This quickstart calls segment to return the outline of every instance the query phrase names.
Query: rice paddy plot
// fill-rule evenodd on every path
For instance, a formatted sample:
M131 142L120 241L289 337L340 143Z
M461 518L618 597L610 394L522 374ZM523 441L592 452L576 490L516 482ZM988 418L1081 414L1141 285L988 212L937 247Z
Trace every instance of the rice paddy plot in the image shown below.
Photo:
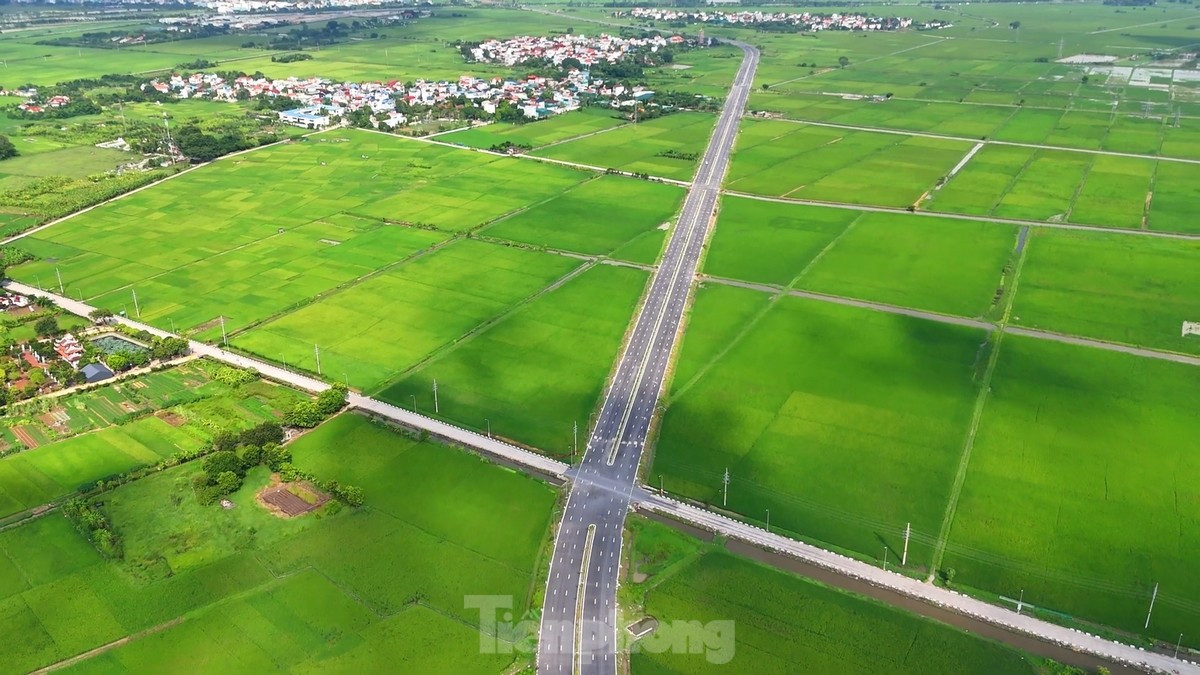
M1200 354L1200 337L1180 335L1183 321L1200 321L1194 299L1196 270L1200 263L1200 242L1111 234L1038 231L1031 239L1012 313L1013 324L1145 347Z
M1193 478L1200 469L1200 457L1184 439L1196 437L1200 427L1192 402L1200 377L1195 367L1113 352L1009 335L1004 339L953 523L943 567L957 569L956 583L1015 598L1022 589L1028 605L1172 641L1200 622L1200 581L1194 572L1200 541L1194 524L1200 519L1200 493ZM1148 631L1143 629L1155 584L1159 591Z
M630 319L630 308L637 304L648 275L636 269L597 265L467 341L451 349L381 391L380 398L406 408L415 404L422 414L433 414L432 381L437 380L440 416L463 426L529 445L553 456L571 456L573 445L573 425L578 423L580 443L586 440L589 417L597 407L606 378L618 353Z
M719 217L705 260L704 272L716 276L777 285L789 285L825 249L833 243L861 214L855 211L769 202L741 197L725 196L721 202Z
M689 559L669 558L662 564L669 569L640 583L627 582L635 592L644 593L644 612L658 620L657 631L634 645L631 661L634 672L647 674L696 673L767 675L800 672L853 674L890 673L1032 674L1040 672L1037 661L1012 649L923 617L734 555L713 547ZM683 551L696 546L683 535L654 522L640 521L640 531L633 535L633 558L660 558L667 545ZM682 622L686 622L705 639L699 649L669 649L680 636ZM653 535L653 548L642 544ZM780 639L801 634L804 639Z
M931 210L994 216L1008 218L1128 228L1142 227L1156 165L1171 163L1153 160L1054 150L1038 150L1012 146L986 145L934 196L928 206Z
M573 112L557 115L541 120L519 124L495 123L482 127L456 132L439 137L439 141L476 148L488 149L507 143L535 148L581 136L611 129L627 123L614 109L589 107Z
M200 338L219 335L217 323L223 315L227 330L262 319L313 296L400 260L449 236L425 228L465 229L554 195L586 178L586 174L568 169L494 157L368 132L341 130L227 159L70 219L19 244L43 259L13 268L10 274L22 281L48 284L61 273L65 292L116 311L126 310L161 328L198 329ZM250 189L253 185L271 185L269 192Z
M790 122L746 121L727 181L729 189L749 193L833 202L901 207L913 205L960 161L971 148L969 142L809 126ZM874 179L882 175L889 176L885 185Z
M1194 216L1197 199L1200 195L1200 166L1170 162L1159 162L1154 178L1152 193L1148 198L1149 204L1148 227L1155 230L1200 233L1200 225Z
M995 306L1005 268L1014 257L1018 228L999 224L928 218L915 218L906 214L864 213L800 279L796 286L801 289L900 306L970 317L982 316Z
M359 510L329 506L316 513L286 521L257 506L254 494L269 481L264 467L251 471L243 488L228 497L236 507L199 506L189 486L197 465L183 465L123 486L105 496L105 510L126 546L125 560L106 562L59 514L52 514L0 533L0 632L25 636L6 651L5 672L27 672L129 636L131 640L73 666L76 671L170 669L185 658L199 669L288 669L295 672L410 667L416 672L499 672L513 666L514 654L479 654L479 611L464 608L464 595L511 595L517 617L528 609L529 592L555 493L542 483L441 446L425 445L357 415L339 418L292 443L296 467L364 488L367 504ZM482 531L482 525L501 518L510 537ZM396 494L414 495L422 507L405 506Z
M626 126L603 134L578 139L533 152L534 155L608 168L680 180L691 180L700 157L705 149L716 119L715 115L704 113L680 112Z
M177 452L198 449L206 437L203 431L176 429L157 417L147 417L123 426L101 430L0 458L0 514L5 515L49 503L89 483L143 466L154 464Z
M607 255L637 238L651 234L669 222L678 210L685 194L683 189L674 185L644 181L618 176L602 176L581 184L548 201L504 219L483 231L487 236L540 246L595 255Z
M371 391L487 321L492 320L582 264L578 259L471 240L462 240L321 299L237 336L233 344L264 358L316 372L316 348L320 349L321 371L330 378L347 380L353 385Z
M762 294L746 290L709 288L699 292L681 355L680 370L696 374L675 388L664 417L651 474L663 474L667 490L710 504L724 504L721 475L729 469L728 508L758 523L770 508L772 527L873 558L880 556L882 543L895 547L908 521L917 529L938 529L976 397L976 374L986 359L986 334L982 331L798 298L781 298L766 314L739 327L715 356L710 348L721 341L704 338L709 329L726 334L733 323L713 313L733 305L760 306ZM929 564L931 548L920 546L910 551L910 563L918 568Z

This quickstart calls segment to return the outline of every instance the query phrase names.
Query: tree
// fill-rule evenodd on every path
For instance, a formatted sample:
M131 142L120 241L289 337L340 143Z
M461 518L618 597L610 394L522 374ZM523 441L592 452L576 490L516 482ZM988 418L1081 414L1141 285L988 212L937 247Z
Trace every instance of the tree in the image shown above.
M761 89L765 91L770 89L770 84L765 82L761 84Z
M51 315L39 319L34 325L35 333L39 336L44 337L57 335L60 331L56 317Z
M844 69L850 62L849 58L845 56L840 56L838 59L839 66Z
M1013 30L1017 30L1019 29L1021 25L1021 21L1017 20L1010 22L1009 27Z
M214 482L219 475L224 472L233 472L239 476L244 475L245 469L241 460L235 452L231 451L222 451L212 453L206 456L202 465L205 472L210 477L210 482Z
M324 417L321 413L316 402L312 400L302 400L295 403L292 408L285 413L283 419L284 424L291 426L306 428L311 428L316 426L322 421Z
M11 141L7 136L0 135L0 160L16 157L19 153L18 151Z
M118 352L108 356L106 360L107 364L112 370L117 371L125 370L130 367L130 361L128 357L125 353Z
M39 368L33 368L29 374L29 381L39 387L45 383L46 379L45 372Z
M108 319L115 315L112 311L106 308L98 308L89 313L89 317L95 324L101 324L106 323Z
M222 494L228 494L233 492L240 488L242 483L242 478L232 471L223 471L216 476L215 484L218 491Z
M317 411L324 417L328 417L338 412L346 405L348 392L345 386L340 384L335 384L328 389L320 393L316 400Z
M365 496L362 489L356 486L340 486L337 496L348 505L354 507L359 507L363 505Z

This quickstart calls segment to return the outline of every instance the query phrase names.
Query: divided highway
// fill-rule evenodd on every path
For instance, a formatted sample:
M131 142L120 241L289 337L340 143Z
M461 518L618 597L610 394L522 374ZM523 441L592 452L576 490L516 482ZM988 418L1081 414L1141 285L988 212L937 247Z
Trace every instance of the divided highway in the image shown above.
M615 673L617 669L618 637L616 590L618 586L623 526L631 502L640 458L650 429L702 253L709 234L717 201L759 58L758 50L749 45L735 43L745 54L660 264L648 289L600 409L581 464L569 473L574 482L557 532L541 620L538 653L538 672L544 675Z

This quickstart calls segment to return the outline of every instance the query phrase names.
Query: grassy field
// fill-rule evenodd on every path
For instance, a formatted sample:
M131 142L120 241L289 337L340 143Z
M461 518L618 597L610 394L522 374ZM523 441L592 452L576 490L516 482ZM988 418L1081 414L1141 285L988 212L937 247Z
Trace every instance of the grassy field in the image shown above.
M642 610L660 621L658 632L636 644L631 663L634 672L641 674L695 673L751 673L757 675L808 672L863 674L885 671L891 673L1039 673L1038 659L936 622L735 555L694 541L653 521L636 520L631 524L634 561L651 561L654 574L640 583L632 583L632 592L640 595ZM673 621L712 622L733 621L733 629L724 634L730 645L719 639L716 629L708 636L707 653L659 649L671 645L671 625Z
M1200 254L1200 242L1117 235L1040 231L1031 240L1011 318L1014 324L1142 346L1200 354L1200 341L1195 336L1181 337L1181 322L1196 319L1195 305L1192 296Z
M585 174L568 169L482 155L366 132L335 131L298 142L219 161L162 185L80 215L20 244L44 259L12 269L13 278L36 283L61 273L67 293L113 310L134 312L132 296L136 290L143 320L161 327L196 331L200 337L219 336L222 315L228 330L235 330L395 262L448 238L451 231L473 228L499 216L556 195L585 178ZM267 183L274 188L267 194L247 187ZM265 199L282 206L264 212Z
M743 126L727 180L728 189L749 193L825 201L906 207L914 204L959 162L972 147L968 142L845 130L774 121L746 121ZM874 180L880 176L888 176L886 184Z
M408 409L415 396L418 409L426 415L432 412L432 381L437 379L440 416L468 428L485 431L489 419L492 434L534 446L550 455L570 455L573 423L578 422L582 441L588 420L598 405L603 387L630 320L629 308L637 303L648 275L640 270L597 265L467 341L458 344L380 392L380 398Z
M772 527L875 557L883 543L893 547L906 522L937 529L962 447L977 387L975 379L985 340L984 332L796 298L781 298L763 314L762 294L740 289L709 287L698 294L650 474L663 476L667 489L710 504L722 505L721 474L727 467L731 475L728 508L759 522L770 508ZM909 560L919 567L929 562L929 549L915 546Z
M217 382L209 382L191 390L190 401L171 406L169 410L182 418L185 424L176 427L156 416L141 417L117 426L105 426L101 429L0 458L0 515L7 515L54 501L84 486L139 467L155 464L177 453L202 448L216 430L245 428L261 422L273 420L302 394L260 381L232 388ZM160 373L122 384L126 387L136 387L139 382L148 383L146 389L163 390L169 387L156 381L164 375ZM70 400L68 405L78 402L85 410L98 407L102 390ZM178 400L169 394L164 402Z
M534 150L534 155L638 173L680 180L691 180L699 157L707 145L716 117L712 114L684 112L628 125L602 134L579 139L541 150ZM695 155L696 159L681 159L667 154Z
M618 176L603 176L581 184L552 199L500 221L484 230L487 236L528 244L594 255L608 255L642 237L661 240L659 227L671 221L681 205L685 192L682 188L667 184L642 181Z
M1022 588L1026 603L1141 633L1154 583L1162 584L1148 633L1172 641L1200 619L1200 586L1192 562L1200 550L1200 541L1193 525L1200 517L1200 494L1191 478L1200 468L1196 454L1183 439L1195 437L1199 424L1189 397L1200 382L1194 367L1009 335L1004 342L957 509L943 566L957 569L956 582L1015 598Z
M547 119L523 124L496 123L483 127L461 131L439 137L440 141L476 148L488 149L506 142L536 148L581 136L608 130L626 123L618 117L616 111L606 108L588 107L567 114L557 115Z
M981 316L990 309L1004 268L1011 258L1016 240L1016 228L999 224L912 217L906 214L876 213L766 202L728 196L723 202L721 215L704 271L710 274L964 316Z
M314 345L319 347L323 372L329 377L343 379L358 387L374 390L437 350L451 344L482 324L495 319L582 264L575 258L464 239L276 319L235 338L234 344L258 355L315 372L317 368Z
M231 496L237 508L199 507L187 487L193 467L188 464L120 488L107 497L105 509L128 547L125 561L106 562L56 513L0 534L0 624L6 634L22 634L24 639L7 650L4 672L25 672L151 627L159 629L75 666L80 671L130 672L186 667L218 670L283 669L299 672L403 667L426 672L496 673L512 664L514 656L479 653L477 611L464 608L464 594L511 594L517 614L528 608L533 571L548 525L554 493L542 484L461 453L411 440L358 416L342 416L295 442L292 449L297 466L365 489L368 505L355 510L329 508L294 520L280 520L256 505L252 494L268 480L262 468L251 473L244 488Z

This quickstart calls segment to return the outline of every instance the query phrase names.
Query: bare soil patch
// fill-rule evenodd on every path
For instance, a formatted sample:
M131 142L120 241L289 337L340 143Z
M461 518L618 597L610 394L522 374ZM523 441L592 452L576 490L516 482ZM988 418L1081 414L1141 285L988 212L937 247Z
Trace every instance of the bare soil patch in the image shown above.
M11 427L13 433L21 443L25 445L29 449L33 449L39 446L41 444L22 426Z
M330 500L330 496L319 490L307 481L291 482L287 483L281 482L278 474L272 474L272 484L257 493L257 499L262 506L278 516L284 518L293 518L312 511L320 507Z
M186 423L186 419L178 414L170 411L162 410L155 415L173 427L180 427Z

